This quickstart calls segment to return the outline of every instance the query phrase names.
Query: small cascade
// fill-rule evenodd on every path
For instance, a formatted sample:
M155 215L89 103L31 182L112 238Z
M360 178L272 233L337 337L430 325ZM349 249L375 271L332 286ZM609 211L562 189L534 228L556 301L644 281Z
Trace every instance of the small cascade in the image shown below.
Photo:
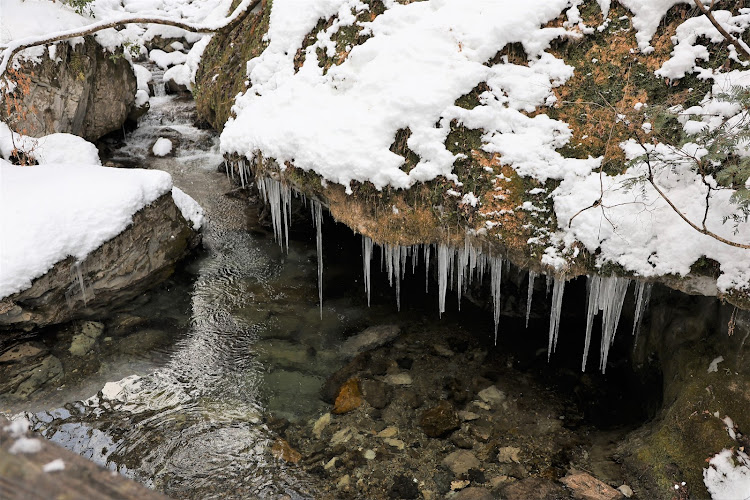
M548 349L548 362L556 347L560 323L561 309L565 283L566 281L563 275L552 277L553 285L553 291L550 318L549 332ZM549 283L549 273L548 276L548 285Z
M650 299L651 292L653 285L651 282L637 281L635 288L635 306L633 328L632 334L635 338L634 343L634 348L637 342L638 335L645 311Z
M494 315L494 338L495 346L497 343L497 337L501 307L501 286L503 262L502 258L496 257L491 260L491 293L493 301Z
M371 265L373 246L373 240L366 236L362 236L362 243L363 269L365 291L367 295L368 308L371 302Z
M322 309L323 297L322 293L323 261L322 236L322 204L314 199L311 199L311 211L314 225L316 229L316 242L318 266L318 284L319 298L320 316L322 320Z
M537 275L533 270L530 270L528 276L528 286L527 295L526 312L525 325L527 329L528 327L532 302L534 286L534 282Z

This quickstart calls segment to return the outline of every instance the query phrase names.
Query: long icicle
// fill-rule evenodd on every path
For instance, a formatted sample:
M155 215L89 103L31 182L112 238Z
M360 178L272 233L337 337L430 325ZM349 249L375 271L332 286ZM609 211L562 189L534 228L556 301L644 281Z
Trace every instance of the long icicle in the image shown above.
M597 275L589 276L587 282L587 322L585 336L583 357L582 364L582 371L585 372L590 345L594 317L597 313L599 309L599 295L601 282L601 278Z
M633 325L634 347L635 348L637 344L639 333L644 315L649 302L653 284L649 282L638 281L636 284L635 295L636 293L634 320Z
M497 338L500 314L501 310L501 289L502 275L503 261L501 257L496 257L491 260L491 291L494 309L494 338L495 346L497 343Z
M439 311L440 317L445 311L445 302L448 285L449 274L452 269L453 251L447 244L439 243L437 250L438 285L439 307Z
M550 315L550 320L548 346L548 361L549 361L552 353L556 348L559 329L562 302L565 283L565 279L563 275L553 277L554 284L553 289L552 303Z
M526 312L525 325L527 329L528 327L532 302L534 286L534 282L537 275L533 270L530 270L528 276L528 286L527 295Z
M371 267L373 244L373 240L367 236L362 237L363 254L363 264L364 284L367 297L368 308L371 302Z
M619 321L625 296L630 282L628 278L610 277L608 278L603 278L599 296L600 302L599 308L603 311L602 324L602 335L600 353L600 368L603 374L606 372L606 366L610 348L613 344Z
M323 264L322 235L322 207L321 203L315 200L311 200L311 208L314 224L316 228L316 242L318 266L318 284L319 298L320 318L322 319L323 310L322 306L323 298L322 288Z

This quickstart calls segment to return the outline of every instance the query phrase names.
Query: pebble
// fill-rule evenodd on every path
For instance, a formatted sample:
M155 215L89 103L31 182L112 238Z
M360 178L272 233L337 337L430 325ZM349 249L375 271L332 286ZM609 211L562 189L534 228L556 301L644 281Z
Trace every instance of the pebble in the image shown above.
M491 410L491 406L481 401L473 401L472 404L473 404L479 408L487 411Z
M368 328L356 335L348 339L341 345L340 352L345 356L352 357L359 353L374 349L395 339L400 334L400 328L396 325L380 325Z
M405 444L402 440L390 438L387 438L383 441L390 446L399 449L397 450L401 450L405 449Z
M332 447L348 442L353 436L353 431L351 427L346 427L334 433L331 439L330 443Z
M339 457L332 457L324 466L324 470L329 470L335 467L337 461Z
M452 471L456 475L466 474L470 469L480 467L480 462L473 453L465 450L459 450L450 454L445 458L443 459L442 464Z
M519 455L521 450L516 447L503 447L498 450L498 462L503 463L510 463L514 462L516 463L520 463Z
M451 490L455 491L460 490L466 487L470 484L470 480L455 480L451 482Z
M434 350L438 355L451 358L455 356L454 352L452 351L447 347L441 344L434 344L433 347Z
M447 401L440 401L437 405L424 411L418 423L428 437L440 437L460 427L460 421L456 412L452 404Z
M460 419L464 421L470 421L477 420L480 416L476 413L468 411L459 411L458 414Z
M373 460L376 458L376 454L374 450L370 449L369 449L365 451L363 455L365 459L369 460Z
M330 424L331 420L331 413L326 413L317 419L313 426L312 431L316 438L320 439L322 433L326 427Z
M392 385L411 385L413 381L411 376L407 373L398 373L387 375L384 379L385 382Z
M336 488L341 489L348 487L351 483L351 479L349 475L348 474L343 476L337 481Z
M632 497L634 493L631 487L625 484L624 484L620 486L616 489L623 495L628 498Z
M377 436L381 438L391 438L395 437L398 433L398 429L397 428L393 426L389 426L378 433Z

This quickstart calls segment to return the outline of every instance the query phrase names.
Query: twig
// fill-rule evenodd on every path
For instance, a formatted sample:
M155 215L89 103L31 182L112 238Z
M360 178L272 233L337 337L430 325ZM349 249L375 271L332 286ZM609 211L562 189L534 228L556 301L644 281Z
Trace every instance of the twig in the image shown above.
M706 8L701 0L694 0L694 2L703 15L707 17L711 23L727 41L733 45L737 51L741 53L745 58L750 59L750 53L742 41L737 39L725 30L723 26L717 21L711 12L715 3L713 1L710 8Z

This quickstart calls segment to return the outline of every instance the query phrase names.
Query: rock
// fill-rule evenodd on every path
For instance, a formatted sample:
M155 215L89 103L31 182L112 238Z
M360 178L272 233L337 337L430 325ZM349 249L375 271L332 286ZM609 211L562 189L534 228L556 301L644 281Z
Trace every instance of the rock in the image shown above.
M113 55L96 42L94 36L85 36L83 43L73 45L68 43L56 44L55 60L45 56L41 58L39 64L26 60L15 59L20 63L20 73L33 76L30 82L30 90L22 102L22 109L31 110L23 119L17 120L14 129L25 130L24 134L39 137L58 132L70 133L93 141L112 131L120 130L134 105L137 86L135 74L129 62L123 57L115 57L122 54L121 49ZM0 118L6 119L5 111L0 109Z
M341 414L349 412L359 407L362 403L362 396L359 387L358 381L356 378L352 378L342 385L336 398L332 412L335 414Z
M625 484L623 484L617 488L618 491L627 498L631 498L632 497L634 493L631 487Z
M467 477L472 483L479 484L483 484L487 482L486 477L484 473L481 469L472 468L467 472Z
M532 500L557 500L568 497L563 488L548 479L533 477L510 483L501 488L502 498Z
M498 462L503 463L520 463L520 459L519 456L520 452L520 448L514 447L503 447L498 450Z
M46 349L42 346L30 342L17 345L1 354L0 357L0 364L7 363L15 363L35 358L46 353Z
M390 426L391 427L387 427L378 433L377 436L381 438L391 438L395 437L398 433L398 429L396 427Z
M419 422L420 427L424 430L425 434L430 437L440 437L460 427L460 422L457 413L452 405L446 401L441 401L435 406L425 411L422 415Z
M473 448L473 441L465 432L461 431L457 431L450 435L450 440L453 444L459 448L465 449L469 449Z
M385 382L392 385L411 385L413 381L411 376L407 373L398 373L392 374L387 375L384 379Z
M444 494L451 490L452 473L443 467L439 467L435 473L432 478L437 488L439 493Z
M368 404L377 409L383 409L390 403L392 396L392 390L388 385L382 382L373 380L362 380L361 385L362 393Z
M331 439L330 444L332 448L340 444L348 442L353 436L353 429L350 427L346 427L334 433Z
M383 439L386 444L399 450L404 450L405 448L405 444L402 440L390 438Z
M376 452L370 448L363 453L364 458L368 460L374 460L376 457Z
M324 466L324 470L329 470L335 467L337 460L338 462L339 457L332 457Z
M452 497L453 500L494 500L494 496L486 489L477 487L469 487L462 490Z
M190 92L187 86L183 84L177 83L174 79L170 78L170 79L166 80L164 84L165 88L165 92L169 95L174 94L189 94Z
M450 489L454 491L458 491L463 489L467 487L470 483L470 481L466 479L461 479L452 481L451 480Z
M494 386L490 386L478 392L478 395L482 401L494 407L498 407L502 405L506 398L505 394Z
M457 476L467 473L471 469L480 467L480 462L473 453L465 450L458 450L445 457L441 463L453 472Z
M318 439L320 439L322 433L326 427L330 424L331 420L331 413L326 413L318 418L314 424L312 430L314 436Z
M343 489L347 488L350 484L351 483L351 479L349 475L348 474L343 476L337 481L336 486L339 489Z
M345 382L354 376L360 371L367 367L370 357L368 353L364 353L357 356L344 366L329 376L320 389L320 396L322 400L330 404L333 404L340 388Z
M620 492L585 472L577 471L572 471L567 475L559 480L572 491L574 498L581 500L615 500L624 497Z
M40 359L38 357L32 364L22 363L17 363L4 367L0 367L0 393L7 394L20 399L26 399L32 394L43 388L47 385L55 384L63 375L63 369L60 361L56 356L48 355Z
M449 349L449 348L444 345L440 344L434 344L433 349L437 355L449 358L455 357L455 353Z
M103 316L109 313L113 307L140 295L146 290L158 284L172 274L175 264L200 242L200 236L183 217L172 198L171 193L167 193L134 215L132 224L122 232L89 254L83 262L78 265L72 256L57 263L44 275L33 280L31 287L3 299L2 304L13 304L0 313L0 329L27 329L70 321L75 318ZM85 295L78 280L70 280L80 271Z
M420 493L416 480L415 480L403 475L395 476L389 492L389 497L393 499L414 499L418 498Z
M485 420L480 420L475 423L471 425L470 429L471 435L475 437L478 441L487 442L491 437L493 428L491 423Z
M397 337L400 332L400 327L396 325L378 325L380 326L369 327L360 333L349 338L341 345L340 350L341 354L347 357L353 357L360 353L370 350L383 345L391 341Z
M83 356L88 352L95 343L97 338L101 335L104 330L104 326L102 323L91 321L86 321L79 324L77 330L79 331L73 337L69 352L75 356Z
M286 440L279 438L272 444L271 452L274 458L283 460L290 463L297 464L301 458L301 454L292 448Z

